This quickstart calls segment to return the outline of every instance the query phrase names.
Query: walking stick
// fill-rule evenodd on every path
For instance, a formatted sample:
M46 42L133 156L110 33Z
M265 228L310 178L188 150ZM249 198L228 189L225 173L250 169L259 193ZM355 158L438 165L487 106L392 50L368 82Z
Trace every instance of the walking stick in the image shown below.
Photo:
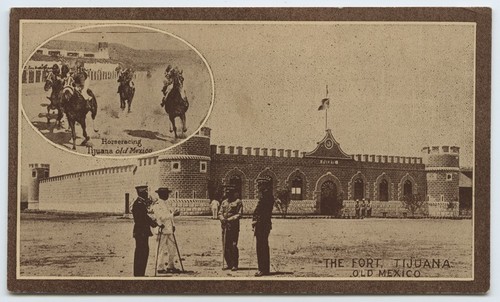
M175 234L175 230L172 234L174 239L174 241L176 248L179 260L181 266L182 272L185 272L185 270L184 270L182 261L178 245L176 239Z
M225 252L226 236L226 227L224 224L223 229L223 243L222 260L222 267L224 270L225 256Z
M155 268L155 278L157 275L157 270L158 260L159 250L161 239L162 229L160 228L158 232L158 241L156 253Z

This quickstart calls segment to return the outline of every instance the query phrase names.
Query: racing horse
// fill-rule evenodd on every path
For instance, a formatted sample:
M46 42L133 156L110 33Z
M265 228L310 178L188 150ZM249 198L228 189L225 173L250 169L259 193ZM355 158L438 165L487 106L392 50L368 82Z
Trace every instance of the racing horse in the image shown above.
M49 126L51 117L50 110L57 110L56 125L57 129L61 127L61 120L63 116L62 100L63 81L57 77L54 73L50 72L46 79L44 87L44 91L52 90L50 96L46 98L49 99L50 103L47 107L47 123Z
M126 104L128 104L128 111L130 114L131 110L131 104L135 93L135 89L134 85L132 81L133 76L133 72L127 71L122 74L119 77L117 81L120 83L119 89L120 103L120 107L123 111L126 107Z
M82 127L84 139L80 145L85 147L90 139L86 131L86 116L90 110L93 123L97 114L97 101L95 96L91 90L87 88L87 94L92 97L89 103L73 86L69 85L64 87L62 95L62 105L67 117L71 132L73 143L72 149L76 151L76 134L75 123L78 122ZM97 132L97 131L94 126L94 131Z
M185 137L185 132L187 131L186 122L186 116L185 114L189 107L189 103L187 99L182 97L181 92L183 88L183 83L184 79L181 71L176 69L171 70L170 74L165 85L166 86L173 85L172 89L165 95L162 101L161 105L164 106L165 110L169 117L171 124L171 128L170 132L174 132L176 139L180 137ZM176 116L180 118L182 125L182 131L180 135L177 134L177 129L175 124L175 120Z

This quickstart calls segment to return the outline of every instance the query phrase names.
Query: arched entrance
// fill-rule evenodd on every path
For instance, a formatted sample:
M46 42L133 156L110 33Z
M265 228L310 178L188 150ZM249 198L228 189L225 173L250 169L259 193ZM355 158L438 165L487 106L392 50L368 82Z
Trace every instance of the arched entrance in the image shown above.
M242 199L242 182L241 178L237 175L232 175L229 181L229 185L234 186L236 191L238 194L238 198Z
M389 197L388 182L384 179L380 182L379 187L379 200L382 201L388 201L389 199Z
M321 185L320 198L320 213L323 215L338 215L339 209L340 211L341 206L338 202L337 195L338 195L338 191L337 187L335 183L331 181L326 181Z
M364 197L364 183L362 179L361 178L357 178L354 183L354 199L357 200L362 200Z
M413 195L413 189L412 182L410 180L406 180L404 183L403 190L403 196Z

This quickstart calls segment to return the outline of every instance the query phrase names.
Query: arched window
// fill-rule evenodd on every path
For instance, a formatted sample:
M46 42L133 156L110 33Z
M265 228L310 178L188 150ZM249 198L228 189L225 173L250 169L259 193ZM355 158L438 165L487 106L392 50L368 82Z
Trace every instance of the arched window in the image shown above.
M355 200L358 199L360 200L364 198L364 183L362 179L360 178L359 178L354 181L354 198Z
M410 180L406 180L404 183L403 188L403 196L412 195L413 195L413 186L411 181Z
M382 201L388 201L389 199L389 197L388 182L384 179L380 182L379 187L379 200Z
M296 176L293 180L291 186L291 199L294 200L302 200L303 198L302 190L303 184L302 178L300 176Z
M236 191L238 194L238 198L242 199L242 181L240 177L236 175L233 176L232 175L229 181L229 185L234 186Z

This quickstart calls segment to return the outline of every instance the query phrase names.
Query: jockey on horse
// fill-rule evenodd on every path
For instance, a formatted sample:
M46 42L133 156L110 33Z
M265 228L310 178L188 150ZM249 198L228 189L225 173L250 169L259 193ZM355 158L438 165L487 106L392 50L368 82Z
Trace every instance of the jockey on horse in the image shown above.
M162 89L162 91L164 95L164 97L161 104L162 108L165 104L167 96L174 87L174 82L175 78L179 81L181 85L179 91L180 94L183 100L187 102L187 98L185 92L183 88L184 80L183 74L183 70L179 70L178 67L172 68L172 66L168 65L165 71L165 76L164 85Z
M126 104L128 104L128 112L131 113L131 104L135 93L135 89L133 81L134 73L130 68L124 70L118 67L119 72L117 82L119 82L118 91L120 99L120 107L123 111L126 107Z
M58 64L54 64L52 67L52 74L57 78L55 79L60 79L60 69Z
M50 97L46 97L50 100L50 104L47 107L47 124L49 124L51 119L50 110L58 110L56 121L56 126L61 127L61 120L63 116L63 113L61 105L61 95L63 88L63 83L62 79L60 75L60 69L58 64L54 64L52 67L51 72L47 75L44 87L45 92L52 89Z
M90 110L95 133L97 131L94 125L94 121L97 114L97 109L98 109L96 97L89 88L89 77L82 65L77 64L75 72L71 73L70 69L67 65L63 65L61 69L61 74L64 84L62 96L62 104L70 127L73 146L72 149L76 151L76 140L75 123L78 123L82 127L84 140L82 141L81 145L86 145L90 138L86 131L86 116Z
M119 70L117 82L119 82L120 83L118 87L117 93L121 93L123 89L124 86L129 85L132 87L134 86L133 81L132 83L133 75L133 71L129 68L123 69L119 67Z
M165 108L165 110L169 117L171 123L170 128L170 132L175 132L175 138L178 138L177 129L175 123L175 117L180 117L182 124L182 131L181 136L182 138L187 130L186 123L186 116L185 114L189 107L189 103L183 88L184 79L182 70L179 70L177 67L173 68L169 64L165 71L165 78L164 85L162 89L164 96L160 105Z
M89 95L87 91L88 91L90 83L90 78L88 74L83 65L77 62L74 73L71 73L69 68L65 63L61 69L61 77L64 83L64 87L69 88L67 87L73 88L77 92L86 100L88 109L91 109L92 96Z

